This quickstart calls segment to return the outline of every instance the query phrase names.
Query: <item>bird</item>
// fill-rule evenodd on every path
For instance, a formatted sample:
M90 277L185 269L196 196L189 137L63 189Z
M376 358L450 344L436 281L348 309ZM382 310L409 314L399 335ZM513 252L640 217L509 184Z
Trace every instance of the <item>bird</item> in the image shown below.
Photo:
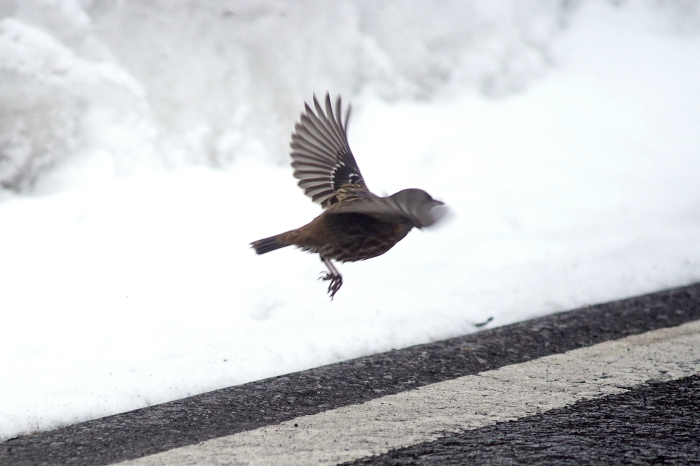
M434 224L445 214L444 202L434 199L425 190L410 188L385 197L378 196L368 189L348 142L347 129L351 108L349 104L343 120L341 96L337 97L334 109L328 92L325 97L325 109L313 95L314 110L307 103L293 131L290 144L293 173L304 193L323 208L323 212L307 224L296 229L252 242L251 246L259 255L292 245L308 252L319 254L328 271L319 278L330 282L327 291L332 301L343 283L343 279L333 262L355 262L377 257L387 252L414 228L420 229Z

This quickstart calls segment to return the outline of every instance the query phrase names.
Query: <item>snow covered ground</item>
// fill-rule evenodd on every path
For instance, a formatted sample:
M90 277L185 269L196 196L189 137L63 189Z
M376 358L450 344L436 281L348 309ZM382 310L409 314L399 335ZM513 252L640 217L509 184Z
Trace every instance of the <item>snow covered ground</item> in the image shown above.
M391 32L401 33L401 23L383 29L366 2L356 11L343 2L308 30L292 22L275 37L269 11L249 10L249 29L207 39L236 11L191 11L161 2L131 2L132 10L108 9L109 2L28 1L0 3L0 79L0 179L8 189L0 190L0 440L275 375L475 331L473 324L493 316L492 327L544 314L700 281L700 13L688 3L629 2L620 6L593 0L559 11L555 2L453 2L473 8L468 38L456 39L446 53L422 29L421 43L390 42ZM450 205L453 215L432 231L414 231L386 255L367 262L339 265L346 283L331 303L318 276L323 267L318 258L289 248L258 257L248 248L251 241L302 225L320 212L297 188L284 154L293 123L313 90L322 95L327 88L354 100L349 140L369 187L379 195L418 186ZM309 43L333 27L343 31L337 47L362 51L347 63ZM284 45L302 56L309 52L311 72L281 55L259 63L249 57ZM221 65L239 56L238 43L248 44L248 68L219 71ZM442 37L457 37L463 25L443 10ZM132 45L164 42L160 63ZM414 1L413 19L431 16ZM162 31L181 28L182 44ZM305 9L322 8L321 3L307 2ZM234 51L216 48L228 40ZM290 44L296 30L303 38Z

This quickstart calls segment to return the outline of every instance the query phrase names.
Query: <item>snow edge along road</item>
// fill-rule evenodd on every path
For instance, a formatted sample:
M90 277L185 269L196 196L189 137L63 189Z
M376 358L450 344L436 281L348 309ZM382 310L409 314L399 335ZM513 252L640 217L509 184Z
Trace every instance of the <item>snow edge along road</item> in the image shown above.
M628 391L650 380L674 380L700 374L700 320L678 326L652 331L493 370L433 384L366 402L293 419L279 424L206 441L119 464L125 466L208 465L256 465L263 466L334 465L437 439L455 433L482 428L500 422L516 420L571 405L579 401L599 398Z
M548 316L457 338L366 357L212 392L168 403L11 440L0 444L0 464L110 464L238 433L249 431L338 408L365 403L378 398L405 392L411 389L488 371L654 330L677 326L700 318L700 284L671 290Z

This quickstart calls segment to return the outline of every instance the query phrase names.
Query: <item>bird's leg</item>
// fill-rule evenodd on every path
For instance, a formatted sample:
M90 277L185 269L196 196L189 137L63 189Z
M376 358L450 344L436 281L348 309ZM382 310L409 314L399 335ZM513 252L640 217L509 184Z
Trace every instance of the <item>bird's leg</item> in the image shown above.
M330 259L326 257L321 256L321 260L324 262L328 269L328 272L319 279L326 280L330 280L328 291L332 300L337 291L341 288L343 282L342 277Z

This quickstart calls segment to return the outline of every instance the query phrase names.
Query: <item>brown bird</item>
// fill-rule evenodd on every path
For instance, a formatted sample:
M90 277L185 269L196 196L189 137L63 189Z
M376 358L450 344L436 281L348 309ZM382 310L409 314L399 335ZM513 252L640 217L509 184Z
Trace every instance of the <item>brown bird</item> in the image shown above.
M325 112L314 95L315 112L305 103L305 111L296 125L290 142L293 174L306 195L323 207L324 211L310 223L299 228L251 243L257 254L263 254L284 247L293 245L312 253L318 253L329 270L321 279L330 281L328 290L331 300L343 284L342 277L331 261L350 262L364 260L384 254L408 234L413 227L420 228L432 225L444 214L444 210L434 208L445 203L434 199L425 191L418 189L406 189L386 197L380 197L369 191L349 146L346 133L350 112L349 105L343 122L342 117L341 98L337 98L334 112L328 93L325 100Z

